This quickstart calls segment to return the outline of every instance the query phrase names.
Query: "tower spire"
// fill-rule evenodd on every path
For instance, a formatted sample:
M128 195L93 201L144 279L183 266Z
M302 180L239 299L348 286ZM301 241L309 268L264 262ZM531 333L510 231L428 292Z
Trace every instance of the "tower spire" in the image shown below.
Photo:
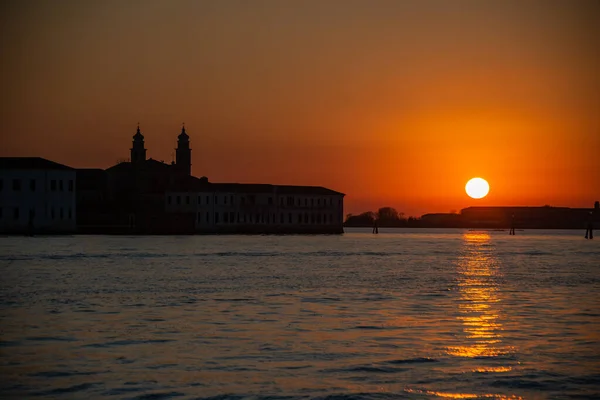
M144 141L144 137L140 130L139 122L138 121L136 132L133 138L133 142L132 147L130 150L131 154L130 158L132 163L136 164L142 162L146 160L146 151Z
M185 127L185 123L182 123L182 127L181 132L178 137L177 143L176 154L176 161L175 163L178 171L183 175L191 176L191 152L190 145L189 136L186 132Z

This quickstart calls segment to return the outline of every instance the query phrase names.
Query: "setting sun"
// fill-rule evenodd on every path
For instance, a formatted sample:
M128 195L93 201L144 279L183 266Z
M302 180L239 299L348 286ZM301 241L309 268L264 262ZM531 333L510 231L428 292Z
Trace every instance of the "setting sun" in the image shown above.
M481 178L473 178L467 182L465 188L466 192L471 198L478 199L485 197L489 191L489 185L487 181Z

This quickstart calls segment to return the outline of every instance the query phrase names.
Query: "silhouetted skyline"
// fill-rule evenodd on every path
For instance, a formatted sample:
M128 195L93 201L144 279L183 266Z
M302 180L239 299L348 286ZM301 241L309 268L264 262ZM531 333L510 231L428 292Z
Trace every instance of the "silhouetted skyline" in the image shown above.
M37 1L7 1L2 3L2 81L5 97L1 122L0 156L39 156L78 168L107 167L129 155L124 151L139 120L152 158L171 162L176 144L173 138L185 121L192 147L192 173L218 181L331 186L347 194L345 212L358 213L387 203L411 216L481 205L543 205L586 207L599 197L600 170L595 163L600 145L598 112L600 108L599 43L600 6L594 1L413 2L391 1L264 1L247 3L235 1L64 1L57 2ZM482 200L469 199L463 190L467 180L478 175L490 182L490 194Z

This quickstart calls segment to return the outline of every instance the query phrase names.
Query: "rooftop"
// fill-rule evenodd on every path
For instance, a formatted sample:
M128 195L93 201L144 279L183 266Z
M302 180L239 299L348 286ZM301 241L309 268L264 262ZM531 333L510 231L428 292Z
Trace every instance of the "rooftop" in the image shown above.
M263 193L272 193L276 192L281 195L302 195L306 194L315 195L344 195L344 194L333 190L318 186L303 186L281 185L266 184L246 183L213 183L209 182L205 179L201 179L193 177L188 177L187 179L178 182L171 186L171 191L193 191L208 192L235 193L252 193L256 194Z
M0 169L15 170L74 170L74 168L61 164L39 157L0 157Z

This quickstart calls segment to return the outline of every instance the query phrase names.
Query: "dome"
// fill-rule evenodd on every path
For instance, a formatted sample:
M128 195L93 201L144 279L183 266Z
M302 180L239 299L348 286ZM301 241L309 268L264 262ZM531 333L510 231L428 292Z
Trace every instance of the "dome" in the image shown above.
M144 137L142 134L141 134L139 125L138 125L136 133L133 137L133 139L137 140L138 139L142 139L143 141Z
M184 127L183 125L182 130L179 136L177 137L180 139L188 139L189 137L186 132L185 129L185 125Z

